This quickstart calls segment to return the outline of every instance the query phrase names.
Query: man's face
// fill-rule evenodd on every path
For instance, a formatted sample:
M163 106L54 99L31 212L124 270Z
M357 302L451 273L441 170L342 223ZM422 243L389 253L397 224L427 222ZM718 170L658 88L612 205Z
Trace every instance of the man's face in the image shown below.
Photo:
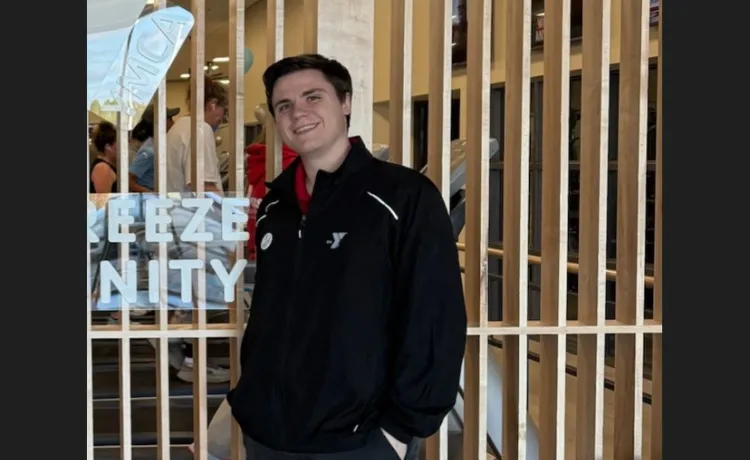
M226 113L226 107L218 104L216 100L212 100L206 104L204 114L204 118L207 123L215 130L218 128Z
M303 70L286 75L279 79L274 86L271 100L273 105L277 129L283 142L301 155L323 151L328 148L342 136L347 137L346 116L351 113L351 95L347 94L344 101L340 101L334 88L319 70Z

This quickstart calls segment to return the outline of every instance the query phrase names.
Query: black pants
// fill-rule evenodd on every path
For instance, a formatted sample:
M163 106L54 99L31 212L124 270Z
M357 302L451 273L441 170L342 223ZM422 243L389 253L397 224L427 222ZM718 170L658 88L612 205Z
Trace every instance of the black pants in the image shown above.
M336 453L307 454L289 453L274 450L260 444L245 436L244 443L247 455L246 460L400 460L396 452L380 429L373 429L364 447L354 450ZM417 460L421 441L415 438L407 447L407 452L404 460Z
M183 348L184 356L187 358L193 358L193 346L192 342L186 342L183 344Z

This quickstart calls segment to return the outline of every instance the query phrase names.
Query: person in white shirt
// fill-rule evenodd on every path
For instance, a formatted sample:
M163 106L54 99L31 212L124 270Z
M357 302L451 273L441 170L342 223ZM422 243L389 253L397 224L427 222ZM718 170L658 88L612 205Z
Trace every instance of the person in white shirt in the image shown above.
M226 88L221 84L207 78L205 82L204 98L205 102L204 110L203 137L204 173L205 190L211 192L222 193L222 181L219 171L214 134L226 114L228 103ZM185 193L190 192L191 168L191 118L189 114L176 121L167 134L167 191Z
M214 133L220 125L226 114L228 106L228 96L225 86L206 77L204 93L204 124L200 127L203 131L204 183L205 191L223 195L222 179L219 170ZM167 193L181 193L183 197L192 196L191 177L191 118L189 114L178 119L167 133ZM170 363L182 363L177 374L178 379L188 382L193 381L193 364L192 345L188 341L177 348L170 343ZM221 383L228 382L230 378L228 370L220 367L208 366L208 383ZM207 303L213 303L213 292L220 288L219 292L223 292L223 287L215 276L206 271L207 294ZM177 259L198 259L195 244L179 243ZM188 318L178 309L169 321L175 323L185 322ZM193 271L193 287L197 286L197 272ZM179 283L179 273L175 272L176 280L170 279L168 283L172 285L172 281ZM174 258L174 254L170 254L170 259Z

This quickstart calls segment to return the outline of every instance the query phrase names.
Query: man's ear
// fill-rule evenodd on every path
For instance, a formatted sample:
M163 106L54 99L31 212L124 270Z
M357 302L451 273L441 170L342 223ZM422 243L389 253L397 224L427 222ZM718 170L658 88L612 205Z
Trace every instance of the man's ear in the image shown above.
M346 93L342 105L343 111L345 116L351 115L351 95L350 93Z

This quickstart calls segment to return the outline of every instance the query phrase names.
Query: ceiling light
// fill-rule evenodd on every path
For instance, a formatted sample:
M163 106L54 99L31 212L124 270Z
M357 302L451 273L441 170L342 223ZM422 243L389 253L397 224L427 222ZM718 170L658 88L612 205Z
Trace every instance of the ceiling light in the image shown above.
M538 17L544 17L545 15L544 11L540 12L535 15Z
M190 78L190 74L188 73L182 73L180 76L181 79L188 79Z
M223 56L225 57L217 57L212 60L212 62L217 63L223 63L231 61L229 60L231 59L227 56Z
M220 79L216 81L221 84L228 85L230 82L230 80L228 79Z

